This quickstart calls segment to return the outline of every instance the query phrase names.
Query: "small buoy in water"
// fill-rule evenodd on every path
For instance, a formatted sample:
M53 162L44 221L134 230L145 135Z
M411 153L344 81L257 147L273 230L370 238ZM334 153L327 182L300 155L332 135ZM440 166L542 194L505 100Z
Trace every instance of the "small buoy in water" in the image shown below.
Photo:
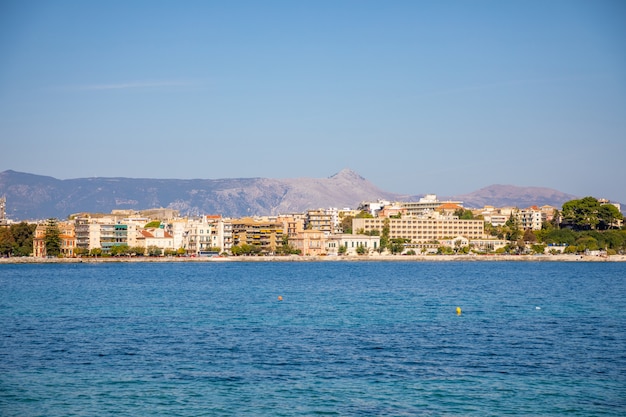
M283 297L279 295L278 297L278 301L282 301L283 299Z
M541 307L537 306L536 307L535 306L536 310L541 310Z
M461 315L462 311L460 307L456 307L456 313L457 315Z

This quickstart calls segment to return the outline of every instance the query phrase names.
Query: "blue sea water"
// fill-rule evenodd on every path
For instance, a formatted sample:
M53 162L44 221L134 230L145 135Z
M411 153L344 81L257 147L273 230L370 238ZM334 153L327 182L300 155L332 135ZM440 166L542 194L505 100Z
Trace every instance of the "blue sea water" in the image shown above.
M143 263L0 265L0 416L310 416L315 415L360 416L409 415L442 416L562 415L581 416L624 416L626 407L626 263L489 262L331 262L255 263Z

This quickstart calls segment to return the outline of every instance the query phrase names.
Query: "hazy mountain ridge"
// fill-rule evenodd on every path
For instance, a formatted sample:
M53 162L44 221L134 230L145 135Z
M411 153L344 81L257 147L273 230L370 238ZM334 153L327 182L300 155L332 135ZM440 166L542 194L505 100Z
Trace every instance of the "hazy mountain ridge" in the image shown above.
M471 193L455 196L450 199L463 201L465 207L473 207L477 208L489 205L500 207L510 206L524 208L534 206L551 205L560 209L563 203L570 200L580 198L577 196L561 192L550 188L529 186L524 187L520 186L495 184L480 189Z
M382 199L393 201L415 201L424 195L404 195L383 191L358 174L347 168L328 178L302 178L280 179L255 178L207 179L166 179L110 178L102 177L61 180L50 177L8 170L0 173L0 196L7 195L7 216L13 220L47 218L51 217L64 218L73 213L86 212L108 213L115 209L128 209L141 210L160 207L176 209L183 215L216 214L232 217L302 212L308 209L334 207L342 208L347 207L356 208L360 202ZM560 208L564 202L578 197L547 188L493 185L468 194L447 197L439 196L440 200L462 200L465 207L481 207L485 205L525 207L548 204Z
M64 218L73 213L84 212L109 212L115 209L132 209L139 210L158 207L174 208L184 215L191 215L217 213L232 217L300 212L310 208L333 207L355 207L363 200L394 199L396 195L379 189L357 174L346 169L329 178L321 179L306 178L290 179L245 178L233 179L194 179L190 180L168 179L104 178L84 178L63 180L8 170L0 173L0 195L7 195L7 216L12 219L32 219L53 217Z

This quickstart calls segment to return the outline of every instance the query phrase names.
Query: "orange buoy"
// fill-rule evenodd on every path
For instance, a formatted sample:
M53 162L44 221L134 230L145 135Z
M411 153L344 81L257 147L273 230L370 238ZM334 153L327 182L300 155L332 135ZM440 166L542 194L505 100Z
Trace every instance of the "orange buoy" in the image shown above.
M278 301L282 301L283 299L283 297L279 295L278 297Z

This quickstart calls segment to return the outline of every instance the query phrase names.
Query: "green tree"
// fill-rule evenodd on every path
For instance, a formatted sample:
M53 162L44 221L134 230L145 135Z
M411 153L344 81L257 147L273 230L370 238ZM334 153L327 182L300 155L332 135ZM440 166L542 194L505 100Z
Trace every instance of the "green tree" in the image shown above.
M562 214L563 222L572 226L576 230L591 230L596 228L600 222L599 216L600 204L594 197L583 197L585 198L569 201L563 204Z
M370 213L368 211L362 210L362 211L358 213L355 217L358 218L374 218L374 216Z
M87 255L89 254L89 250L85 248L78 247L74 249L74 255L79 256Z
M355 216L348 215L346 217L345 215L341 221L341 228L344 234L352 234L352 221L354 217Z
M129 254L130 250L129 246L125 244L121 245L118 245L112 246L110 252L111 256L120 256Z
M162 249L155 245L151 245L147 247L147 250L148 256L156 257L157 256L161 256L162 252Z
M103 252L101 248L94 248L90 250L90 255L94 257L102 256Z
M512 213L509 218L505 223L505 238L510 241L516 241L522 236L522 232L520 229L519 221Z
M599 220L598 229L603 230L617 228L617 222L623 220L623 216L618 209L614 205L610 204L601 204L598 210L598 216Z
M56 219L51 218L47 220L45 232L44 242L46 250L46 254L49 256L59 256L61 252L61 244L60 231L58 225L58 223Z
M576 245L578 252L582 252L586 250L590 250L594 251L599 249L597 240L594 238L590 236L583 236L576 240Z
M545 251L546 245L540 244L535 244L531 245L531 251L536 254L543 254Z
M134 246L129 248L129 254L136 256L143 256L145 253L145 248L141 246Z
M347 247L344 245L340 245L338 249L338 253L339 255L343 255L347 253Z
M409 242L410 240L411 239L399 238L395 238L390 240L389 248L392 254L396 254L401 253L404 249L404 244Z
M33 248L33 240L36 224L29 224L25 222L21 222L10 226L11 234L13 235L14 243L13 255L18 256L28 256L32 254Z
M10 228L8 227L0 227L0 255L7 256L12 254L16 243Z
M356 253L360 255L363 255L367 253L369 251L363 245L359 245L356 249Z
M460 209L455 210L454 215L455 216L462 220L473 220L474 218L472 211L462 208L458 208Z
M388 248L390 240L390 222L388 218L386 218L383 222L383 226L381 235L380 239L380 243L379 252L381 253Z

